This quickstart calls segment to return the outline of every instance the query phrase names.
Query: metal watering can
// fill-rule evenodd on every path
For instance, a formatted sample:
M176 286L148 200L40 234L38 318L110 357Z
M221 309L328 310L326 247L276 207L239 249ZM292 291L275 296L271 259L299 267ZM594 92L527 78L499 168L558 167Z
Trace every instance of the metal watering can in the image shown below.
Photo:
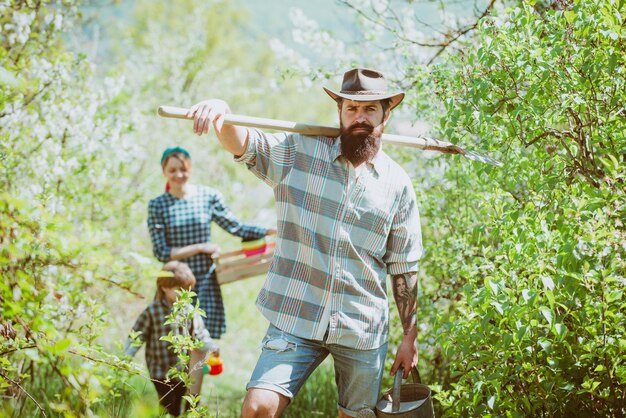
M396 373L393 388L385 392L377 404L375 410L376 417L381 418L435 418L430 388L426 385L422 384L418 371L415 367L410 371L413 378L413 383L402 384L402 380L404 372L404 368L400 367Z

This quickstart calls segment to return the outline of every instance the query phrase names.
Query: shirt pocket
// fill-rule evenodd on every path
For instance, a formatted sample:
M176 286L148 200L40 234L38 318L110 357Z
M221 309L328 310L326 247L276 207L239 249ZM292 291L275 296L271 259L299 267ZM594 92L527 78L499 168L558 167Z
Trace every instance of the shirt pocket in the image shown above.
M392 215L383 209L377 207L365 206L360 205L349 209L346 218L349 222L346 222L353 246L359 253L363 252L382 260L382 258L386 250L386 244L390 229Z
M363 188L358 188L353 200L348 203L346 213L344 225L348 228L351 240L353 246L361 256L366 255L377 259L381 262L386 250L387 238L389 234L393 218L392 207L392 202L389 202L388 191L383 189L380 184L374 182Z

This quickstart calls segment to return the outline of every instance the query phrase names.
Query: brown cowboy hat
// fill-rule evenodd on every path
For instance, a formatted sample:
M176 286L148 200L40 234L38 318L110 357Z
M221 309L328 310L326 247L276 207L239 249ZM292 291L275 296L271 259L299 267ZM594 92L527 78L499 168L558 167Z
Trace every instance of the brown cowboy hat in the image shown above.
M374 101L386 99L390 99L390 110L397 106L403 100L405 92L392 93L388 93L386 80L383 74L375 70L360 68L347 71L344 75L341 90L340 92L336 92L324 87L323 87L327 94L336 101L340 98L356 101Z

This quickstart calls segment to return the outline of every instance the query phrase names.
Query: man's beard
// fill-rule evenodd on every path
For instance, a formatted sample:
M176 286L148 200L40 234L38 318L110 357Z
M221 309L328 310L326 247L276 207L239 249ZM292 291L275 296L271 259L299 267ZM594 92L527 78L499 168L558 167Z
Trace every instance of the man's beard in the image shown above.
M374 127L366 123L355 123L347 128L341 124L340 128L341 144L340 142L342 155L350 161L355 167L374 158L380 149L381 138L383 131L383 124ZM364 131L353 132L358 128L364 128Z

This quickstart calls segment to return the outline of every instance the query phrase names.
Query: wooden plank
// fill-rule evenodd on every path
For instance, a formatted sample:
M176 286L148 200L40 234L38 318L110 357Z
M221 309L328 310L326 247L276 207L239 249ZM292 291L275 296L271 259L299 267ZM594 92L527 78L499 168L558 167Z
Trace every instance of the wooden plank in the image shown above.
M226 261L219 261L218 266L223 270L235 268L246 265L253 264L260 262L264 259L267 258L271 259L273 256L273 251L259 254L253 256L245 257L238 258Z
M219 285L221 285L257 276L267 273L269 265L268 263L267 267L260 265L256 265L246 266L241 268L237 270L233 270L222 272L217 275Z
M223 255L216 259L216 273L218 282L220 285L247 278L253 277L267 273L271 261L274 253L274 243L270 243L273 245L268 245L268 251L264 253L246 257L242 255L238 250L227 254L228 255L225 259Z

